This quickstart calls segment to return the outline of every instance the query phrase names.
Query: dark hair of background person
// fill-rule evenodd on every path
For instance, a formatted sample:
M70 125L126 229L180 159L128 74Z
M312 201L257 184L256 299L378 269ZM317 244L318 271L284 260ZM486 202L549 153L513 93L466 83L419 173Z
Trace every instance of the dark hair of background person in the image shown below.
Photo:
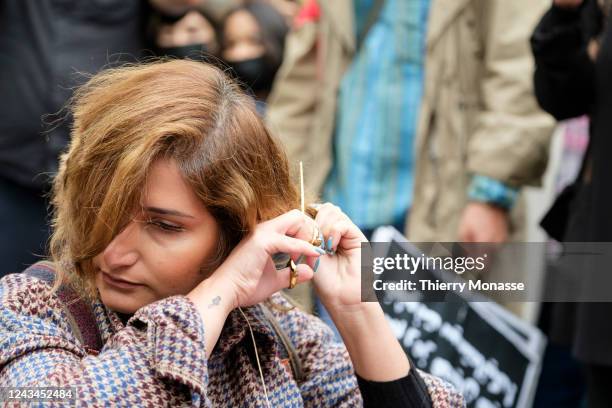
M223 28L230 17L235 13L240 11L244 11L250 14L256 22L259 28L259 39L264 50L264 54L259 58L263 58L267 67L266 78L259 78L258 84L248 83L250 78L241 78L239 74L237 75L239 80L249 86L257 93L263 89L257 89L260 85L270 85L276 73L282 62L283 58L285 39L289 31L289 27L283 15L273 6L264 1L255 0L251 1L247 1L243 4L232 9L227 13L222 24ZM221 48L224 49L228 46L228 41L222 28L220 37ZM231 68L235 61L226 61ZM264 89L265 93L270 89Z
M283 59L285 37L288 35L289 29L284 18L274 7L267 3L255 0L256 1L248 1L242 6L238 8L249 12L254 17L258 24L260 29L262 43L265 49L265 56L273 66L279 67Z

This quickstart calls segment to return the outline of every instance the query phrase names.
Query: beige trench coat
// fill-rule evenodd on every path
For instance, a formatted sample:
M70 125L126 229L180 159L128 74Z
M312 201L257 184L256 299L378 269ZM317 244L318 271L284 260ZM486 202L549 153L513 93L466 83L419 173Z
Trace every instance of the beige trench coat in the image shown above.
M351 0L335 0L331 1L318 1L321 9L320 19L302 25L294 29L287 38L284 60L275 80L266 111L266 121L271 130L283 142L295 171L297 162L304 161L305 186L312 196L319 196L332 164L332 140L337 99L340 81L354 55L356 43L353 25L353 6Z
M549 141L554 121L537 107L532 88L533 62L529 48L528 39L536 23L549 5L550 0L432 0L428 28L425 89L416 142L416 158L414 202L409 221L409 238L416 241L454 240L462 211L467 201L467 188L472 172L485 175L517 187L538 184L546 166ZM294 165L300 160L304 161L306 185L311 194L319 194L331 167L332 159L332 141L337 93L341 79L355 52L352 2L348 0L319 1L321 12L320 19L305 24L292 31L287 41L286 56L269 99L267 114L268 125L284 144ZM520 204L514 211L513 231L515 236L520 236Z
M529 46L529 38L539 19L550 5L550 0L433 0L430 14L427 43L425 87L415 151L418 158L415 171L414 201L408 224L408 237L414 241L456 241L459 221L467 201L467 189L473 173L490 177L515 187L539 184L547 164L549 143L554 124L553 120L538 108L533 92L533 75L534 65ZM521 202L513 210L511 228L513 239L522 239L523 222Z

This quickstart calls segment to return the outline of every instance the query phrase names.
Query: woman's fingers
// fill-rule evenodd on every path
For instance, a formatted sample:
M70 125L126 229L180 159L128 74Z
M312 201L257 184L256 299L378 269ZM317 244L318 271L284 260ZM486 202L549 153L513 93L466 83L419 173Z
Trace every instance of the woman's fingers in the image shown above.
M323 246L329 255L335 253L338 249L347 250L361 247L361 242L366 239L361 232L338 207L329 203L320 206L315 220L297 210L293 210L280 216L261 224L255 237L255 241L263 245L266 252L270 255L282 253L288 254L297 265L298 277L298 283L311 279L318 268L321 256L326 254L324 250L311 244L316 232L320 232L324 239ZM277 270L265 272L268 290L289 287L290 269L277 260ZM269 286L272 281L274 288Z
M317 215L315 220L320 227L324 239L323 246L330 254L332 251L332 247L338 243L338 237L335 238L330 235L332 225L340 219L341 210L330 203L325 203L319 207Z
M319 257L325 253L322 249L315 247L308 242L300 239L276 233L269 234L266 234L265 240L266 252L271 255L278 253L289 253L295 262L301 255L308 257Z
M313 242L314 237L318 237L317 230L317 225L315 221L307 215L296 209L290 211L264 223L265 227L273 229L277 233L300 239L309 242Z
M335 253L339 248L346 249L351 249L360 246L361 242L366 240L362 233L342 211L340 208L330 203L326 203L320 206L316 219L316 221L320 227L324 237L324 245L326 250L330 253Z
M276 287L276 291L289 287L290 277L291 273L291 269L288 267L283 269L276 271L275 276ZM297 284L299 284L311 280L313 277L313 270L309 265L300 263L302 264L296 264Z
M257 282L239 302L240 305L245 306L256 304L268 298L275 293L290 286L291 269L288 267L277 269L270 258L263 269L261 277L258 278ZM296 269L297 275L297 284L310 280L313 276L311 268L306 265L298 265Z

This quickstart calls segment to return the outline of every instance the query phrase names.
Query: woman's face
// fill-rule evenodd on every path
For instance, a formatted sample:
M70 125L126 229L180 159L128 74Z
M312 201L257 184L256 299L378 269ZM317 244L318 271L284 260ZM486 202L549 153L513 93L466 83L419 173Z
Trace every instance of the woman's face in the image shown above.
M260 31L259 26L255 18L248 12L244 10L238 10L230 15L226 20L223 28L224 42L224 48L221 56L227 61L238 61L247 60L259 57L265 53L265 49L260 38Z
M192 189L183 179L174 160L158 160L151 167L146 184L141 213L135 215L133 219L93 261L96 270L95 283L100 293L102 302L111 309L123 313L132 313L141 307L155 301L172 295L189 293L204 277L200 267L212 256L217 244L218 226L215 220L205 208Z

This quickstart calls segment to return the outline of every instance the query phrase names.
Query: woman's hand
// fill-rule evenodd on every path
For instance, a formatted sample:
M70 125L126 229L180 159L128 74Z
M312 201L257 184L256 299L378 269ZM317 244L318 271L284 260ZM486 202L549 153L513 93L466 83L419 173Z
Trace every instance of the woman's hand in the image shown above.
M326 241L326 247L331 253L320 258L320 263L313 279L317 293L330 314L344 341L356 372L363 378L375 381L389 381L401 378L408 374L410 367L408 359L386 320L380 305L376 302L361 302L361 244L367 241L363 234L338 207L328 203L321 206L316 217L316 221Z
M297 265L298 283L304 282L311 279L313 275L312 264L325 252L319 248L315 247L308 242L312 237L316 224L312 219L298 210L293 210L278 217L258 225L251 235L247 237L233 250L228 258L214 274L217 278L221 278L231 282L235 292L233 300L235 306L247 306L261 302L280 290L289 287L290 270L288 267L277 271L271 257L277 253L288 253ZM297 264L297 260L302 256L306 256L306 262Z
M271 258L275 253L288 253L294 261L305 255L308 263L297 265L298 282L303 282L312 278L313 272L310 266L325 252L307 242L313 235L315 224L311 218L296 209L278 217L258 225L251 234L243 239L230 254L223 264L208 278L203 281L187 295L199 312L204 324L205 330L206 349L211 351L216 343L228 314L236 307L255 304L266 299L276 292L288 286L289 282L290 268L277 270Z
M320 257L318 268L314 276L314 284L320 299L328 310L349 308L361 305L361 242L367 242L366 238L356 225L336 206L326 203L319 207L316 219L325 241L325 247L333 254Z

